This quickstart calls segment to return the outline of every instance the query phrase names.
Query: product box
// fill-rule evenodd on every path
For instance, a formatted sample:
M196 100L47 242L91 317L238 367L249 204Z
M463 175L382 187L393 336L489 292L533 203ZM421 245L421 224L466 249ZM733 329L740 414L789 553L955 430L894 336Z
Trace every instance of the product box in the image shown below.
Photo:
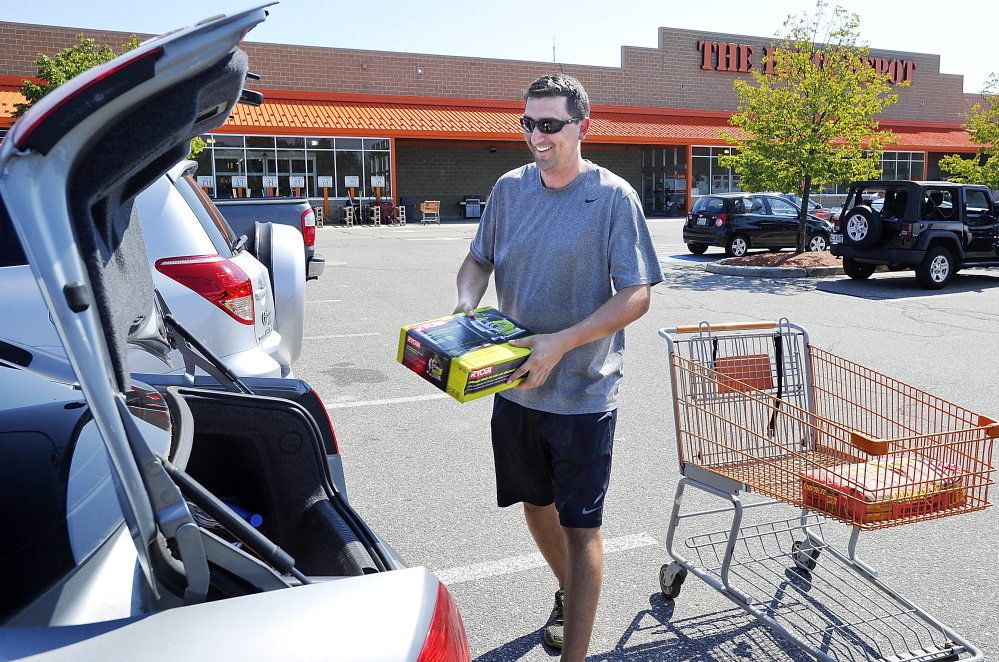
M957 467L913 454L905 454L900 456L881 458L862 463L846 464L823 469L812 469L801 473L803 503L807 506L865 524L917 516L936 512L961 505L966 498L961 472Z
M459 314L402 327L398 351L398 361L459 401L464 402L491 394L514 386L506 384L506 380L529 357L530 349L510 346L507 341L535 334L499 311L489 307L477 308L475 318Z

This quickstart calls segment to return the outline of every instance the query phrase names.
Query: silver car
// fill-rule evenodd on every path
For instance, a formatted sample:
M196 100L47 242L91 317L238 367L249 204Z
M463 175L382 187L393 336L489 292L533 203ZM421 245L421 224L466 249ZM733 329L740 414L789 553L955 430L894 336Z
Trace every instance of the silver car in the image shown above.
M166 34L57 88L25 114L0 146L0 213L16 229L65 354L0 339L0 530L0 649L5 659L92 660L125 657L144 660L217 659L470 660L462 620L446 588L425 568L407 568L357 514L347 500L335 434L320 399L305 382L291 379L240 379L164 308L155 291L135 197L163 176L184 153L189 139L222 124L241 94L249 63L238 42L267 15L257 8ZM133 374L132 357L136 347L164 359L180 345L214 376Z
M135 198L155 285L169 309L185 328L211 349L235 375L249 377L293 377L292 364L300 356L304 331L305 284L301 234L286 226L274 226L257 233L269 242L266 251L256 250L268 257L266 266L244 247L245 241L234 234L215 207L190 176L198 165L186 160L171 168ZM63 351L46 305L11 227L6 222L0 229L0 250L7 258L0 260L0 289L8 293L4 303L5 314L0 319L0 336L49 351ZM132 369L141 372L184 373L185 365L181 352L174 350L167 364L143 351L131 352Z

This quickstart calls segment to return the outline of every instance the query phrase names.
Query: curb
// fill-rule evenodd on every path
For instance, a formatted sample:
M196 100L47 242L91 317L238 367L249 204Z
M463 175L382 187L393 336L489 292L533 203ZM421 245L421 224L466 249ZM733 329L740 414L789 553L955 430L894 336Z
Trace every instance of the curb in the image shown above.
M739 266L716 263L710 263L704 266L706 271L720 275L725 275L746 277L777 278L819 277L845 274L842 266L832 266L797 268Z

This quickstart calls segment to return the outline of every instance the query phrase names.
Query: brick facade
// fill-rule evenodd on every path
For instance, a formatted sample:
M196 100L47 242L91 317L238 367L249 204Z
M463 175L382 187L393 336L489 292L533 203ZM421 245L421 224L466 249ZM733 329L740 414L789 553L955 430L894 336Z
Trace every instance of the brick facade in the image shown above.
M553 69L550 63L401 53L244 42L253 70L262 76L259 86L268 89L430 97L518 100L528 82ZM739 102L731 84L735 77L749 74L702 69L702 55L696 46L699 41L753 45L758 62L771 39L668 28L659 28L659 48L622 47L622 67L602 67L562 64L564 71L583 82L594 104L704 110L734 110ZM963 76L940 73L939 55L873 50L871 56L916 62L912 87L898 89L899 102L886 110L885 119L912 121L960 123L976 96L963 94ZM32 76L35 72L33 61L39 52L52 54L75 43L78 32L116 47L131 38L130 33L89 30L0 22L0 75Z
M257 86L266 90L419 97L422 102L435 98L487 99L520 102L525 85L554 68L550 63L415 54L244 42L253 71L262 77ZM752 46L757 64L772 39L660 27L658 48L623 47L621 67L602 67L562 64L561 69L583 82L594 105L698 111L734 111L739 103L732 80L751 75L736 70L736 53L743 57ZM394 196L414 196L417 200L440 199L443 217L461 217L464 209L457 203L467 197L485 198L498 176L531 160L523 144L452 140L444 136L439 139L414 140L396 137ZM888 108L883 117L895 122L946 123L955 128L964 121L964 113L980 96L963 94L963 76L940 73L938 55L874 50L870 54L888 62L905 62L914 84L897 90L900 102ZM38 53L53 54L76 43L80 33L117 49L131 38L131 33L102 31L0 22L0 76L30 77L36 73L33 61ZM642 195L642 153L639 147L584 145L583 156L621 175ZM697 42L715 43L717 49L707 63ZM652 141L662 145L689 143L689 139L675 137ZM258 133L268 134L266 125Z

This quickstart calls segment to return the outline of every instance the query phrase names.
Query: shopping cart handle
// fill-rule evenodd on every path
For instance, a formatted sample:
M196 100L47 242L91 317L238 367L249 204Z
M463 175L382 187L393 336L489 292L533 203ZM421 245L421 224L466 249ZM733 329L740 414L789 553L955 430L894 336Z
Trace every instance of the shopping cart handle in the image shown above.
M979 427L986 428L986 432L990 438L995 438L999 437L999 422L988 417L979 415Z
M703 331L729 331L740 330L769 329L777 327L777 323L772 321L765 321L763 322L740 322L709 324L704 322L699 325L689 325L666 329L662 329L661 333L676 334L697 333Z
M856 432L850 432L850 443L854 446L873 456L883 456L889 452L889 442L886 440L875 438Z

